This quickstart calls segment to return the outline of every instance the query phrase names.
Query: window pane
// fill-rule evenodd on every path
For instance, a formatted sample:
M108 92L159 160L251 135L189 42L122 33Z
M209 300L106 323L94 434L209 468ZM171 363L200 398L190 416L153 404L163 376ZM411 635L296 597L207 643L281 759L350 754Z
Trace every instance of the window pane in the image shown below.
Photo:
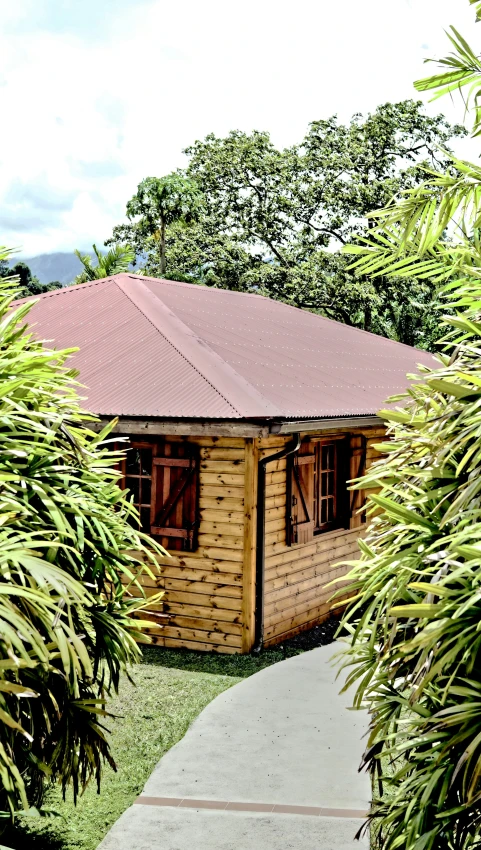
M333 522L334 518L334 500L330 497L327 501L328 508L327 515L328 519L326 520L329 522Z
M134 504L139 504L139 492L140 478L132 478L126 477L126 487L129 491L129 496L133 496Z
M323 472L321 475L321 496L327 496L328 492L328 473Z
M328 447L327 445L327 468L330 469L334 469L334 447L333 445L329 445Z
M321 469L325 469L328 468L328 446L322 444L321 449Z
M327 521L327 499L326 501L325 499L321 501L321 517L320 522L321 520L321 525L326 523Z
M328 492L331 497L334 493L334 483L335 477L334 472L329 472L328 474L327 472L328 478Z
M141 478L141 500L142 504L146 505L150 505L151 499L151 478Z
M127 452L126 465L126 469L127 475L131 474L135 475L139 475L140 465L140 454L138 449L130 448Z
M140 449L140 459L141 471L142 475L146 475L150 476L152 473L152 449Z

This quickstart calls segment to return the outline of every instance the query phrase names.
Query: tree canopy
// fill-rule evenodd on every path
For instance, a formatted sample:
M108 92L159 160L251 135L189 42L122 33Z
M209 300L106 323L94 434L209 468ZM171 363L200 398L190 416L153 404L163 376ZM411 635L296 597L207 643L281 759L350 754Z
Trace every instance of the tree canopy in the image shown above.
M335 117L313 122L300 144L281 150L274 145L268 133L232 131L223 139L211 134L187 148L188 164L183 175L193 193L185 204L185 213L165 218L164 262L159 256L159 217L157 201L153 202L152 177L142 183L126 211L140 216L136 223L117 226L110 242L130 242L135 248L138 260L146 272L230 289L259 292L303 308L322 312L329 317L411 343L429 342L435 329L429 315L435 293L429 281L392 282L388 277L375 280L349 269L350 260L339 251L346 242L369 233L368 213L383 208L396 193L417 186L423 178L422 164L427 164L440 173L446 166L449 141L465 132L460 126L451 127L442 116L426 116L419 102L407 101L383 105L367 116L356 114L346 126Z
M21 261L11 265L10 260L11 255L7 254L0 261L0 279L12 277L16 278L16 285L18 289L19 297L27 297L33 295L37 295L60 288L61 284L58 280L45 284L41 284L38 278L32 274L31 270L28 265Z

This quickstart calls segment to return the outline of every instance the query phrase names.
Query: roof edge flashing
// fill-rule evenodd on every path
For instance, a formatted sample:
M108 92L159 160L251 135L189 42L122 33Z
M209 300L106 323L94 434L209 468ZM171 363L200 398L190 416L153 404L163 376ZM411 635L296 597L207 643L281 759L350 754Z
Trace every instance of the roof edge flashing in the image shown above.
M355 416L337 417L298 421L273 422L268 429L271 434L290 434L300 432L326 431L338 428L360 428L368 426L380 426L384 424L384 420L379 415L361 415Z

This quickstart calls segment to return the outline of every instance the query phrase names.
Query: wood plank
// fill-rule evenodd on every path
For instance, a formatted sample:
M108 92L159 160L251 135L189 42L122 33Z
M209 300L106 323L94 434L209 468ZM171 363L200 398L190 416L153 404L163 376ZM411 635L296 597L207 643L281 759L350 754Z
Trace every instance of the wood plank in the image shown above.
M202 529L198 537L199 547L213 546L220 547L224 546L229 549L242 549L243 545L243 536L237 536L231 535L202 533Z
M229 536L237 537L244 534L244 523L208 521L202 521L200 525L200 534L217 534L224 537Z
M173 591L180 592L184 590L193 593L210 596L211 595L241 599L242 593L242 587L234 585L220 584L210 582L182 579L165 576L159 589L164 589L166 592L166 600L168 597L168 592Z
M201 460L200 469L207 473L218 474L223 474L228 473L244 475L245 468L245 464L244 460Z
M163 571L162 575L166 577L180 579L217 584L228 584L241 587L242 581L242 576L239 572L235 574L227 572L203 570L200 565L198 569L190 569L186 567L171 567L166 565ZM162 582L162 577L158 581ZM154 586L159 586L156 582Z
M286 485L285 481L281 483L276 483L266 486L266 498L271 498L277 495L283 495L285 499L286 489Z
M185 591L176 591L170 590L165 594L164 610L169 613L171 603L173 602L186 604L190 603L194 606L210 607L215 610L215 617L220 619L218 611L220 609L232 610L240 613L241 607L241 602L239 598L232 598L215 593L209 596L204 594Z
M274 484L285 484L286 480L286 471L272 472L267 472L266 477L266 489L270 488Z
M266 495L265 503L267 512L273 508L278 507L286 507L286 494L284 490L284 492L276 495Z
M243 543L243 585L242 608L242 652L247 653L253 648L255 640L256 573L256 539L257 517L258 467L258 448L255 440L246 440L245 453L245 495L244 499L245 513Z
M264 426L258 426L241 420L232 422L218 422L182 419L176 420L131 419L120 417L118 422L113 429L113 433L129 435L159 435L189 437L208 439L225 439L230 442L235 439L242 439L246 437L266 437L268 433L268 428ZM89 428L99 432L110 419L105 417L98 422L90 423Z
M275 614L279 615L282 614L282 618L289 616L284 612L293 610L293 613L301 613L314 605L329 602L332 598L335 592L332 587L327 590L323 590L317 586L309 588L302 592L294 595L291 593L284 597L268 603L265 607L265 614L267 618ZM278 615L278 619L282 619Z
M325 587L328 582L326 577L321 574L319 575L311 572L308 576L300 580L294 579L292 583L287 583L271 590L266 596L265 605L276 604L282 600L286 599L294 601L297 597L302 596L304 592L311 590L317 589L322 593L327 592L334 593L334 589L330 591L326 591Z
M213 646L210 644L164 637L159 634L148 633L144 638L139 639L139 643L154 646L179 649L180 648L193 651L202 651L207 652L214 651L218 653L231 654L238 654L239 650L233 647L221 645Z
M219 548L212 546L205 546L200 550L199 555L203 555L207 558L216 560L221 562L225 559L232 562L233 561L243 562L243 549L229 549Z
M329 605L326 603L312 610L291 618L289 620L267 626L265 630L265 638L264 645L267 647L311 628L330 617L331 611Z
M191 617L234 624L237 624L242 627L240 610L215 608L200 604L202 598L196 597L196 603L186 602L179 602L169 599L168 605L162 607L163 612L167 607L169 615L173 617L182 616Z
M186 640L173 639L168 637L164 638L164 648L180 648L193 651L213 652L224 654L239 654L241 649L221 644L211 645L207 643L203 643Z
M330 557L329 553L315 553L303 558L287 563L275 564L266 569L266 581L270 582L279 577L293 575L297 572L310 568L314 570L323 571L331 570L338 559ZM351 549L352 555L348 551L349 559L353 559L357 554L357 549Z
M274 544L281 543L285 546L286 540L286 531L283 523L281 530L277 530L266 534L264 538L266 547Z
M276 518L277 517L271 518L270 514L266 516L265 529L266 533L271 533L275 531L283 530L285 531L286 522L285 519L284 512L281 508L282 513L282 517Z
M226 498L225 496L217 494L215 497L201 496L199 500L199 508L201 511L205 509L210 510L215 510L218 508L224 511L238 511L244 514L244 508L243 497L239 498Z
M157 559L161 575L163 567L178 566L182 567L185 566L193 569L217 571L240 573L241 569L238 564L239 559L237 556L235 561L227 559L225 555L221 558L210 559L201 552L197 551L185 553L173 552L171 556ZM155 564L152 569L155 574L156 569ZM138 554L142 559L142 553Z
M243 529L244 521L244 511L236 511L222 510L222 506L220 504L218 509L210 508L206 508L199 510L201 522L227 523L231 522L239 524Z
M274 506L266 509L265 515L266 523L271 521L280 519L284 521L286 517L286 513L285 504L284 505Z
M169 625L184 628L194 629L204 631L210 631L228 634L242 635L242 623L235 623L225 622L215 619L211 619L185 616L176 614L178 615L169 615Z
M243 488L244 484L244 475L241 473L222 473L220 474L201 471L200 476L200 480L201 486L206 485L226 485L230 487L236 487Z
M234 499L243 500L244 492L243 486L239 487L228 486L218 483L217 485L209 484L203 484L202 477L200 478L199 496L201 501L206 497L213 497L219 499Z
M201 447L216 448L231 448L244 449L245 445L245 438L240 437L212 436L210 437L197 437L189 438L189 441Z
M194 641L216 646L220 645L241 648L241 636L229 634L224 632L206 631L187 629L169 625L162 627L162 635L166 638Z
M286 470L287 466L287 462L285 458L282 458L271 462L266 466L267 473L272 473L284 470ZM269 452L265 452L266 456L269 455Z
M292 437L287 436L273 435L269 435L271 436L260 437L257 442L258 448L263 449L278 451L284 447L289 441Z
M219 447L214 445L207 447L200 447L200 455L201 461L208 460L213 460L218 461L222 460L227 461L234 461L238 460L243 462L245 458L245 453L243 448Z

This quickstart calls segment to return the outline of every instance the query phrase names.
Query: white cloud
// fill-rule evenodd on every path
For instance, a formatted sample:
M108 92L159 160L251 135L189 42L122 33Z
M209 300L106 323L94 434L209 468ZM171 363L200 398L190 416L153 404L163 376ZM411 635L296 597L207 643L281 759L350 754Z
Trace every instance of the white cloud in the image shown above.
M337 112L345 120L354 112L372 109L382 102L416 96L411 81L427 73L422 63L427 55L443 55L448 48L443 29L452 23L473 39L473 13L466 2L454 9L451 0L348 0L334 5L323 0L246 0L242 3L222 0L185 0L174 5L163 0L124 3L95 26L95 39L88 36L88 28L56 31L53 25L31 28L32 0L15 0L0 38L0 86L3 122L0 162L0 241L22 246L25 254L86 247L107 237L124 212L126 202L143 176L164 173L183 164L182 148L211 130L222 135L234 128L270 130L277 145L289 144L301 139L309 121ZM444 100L429 109L446 111L450 120L461 120L463 110ZM39 192L47 198L45 204L38 203Z

